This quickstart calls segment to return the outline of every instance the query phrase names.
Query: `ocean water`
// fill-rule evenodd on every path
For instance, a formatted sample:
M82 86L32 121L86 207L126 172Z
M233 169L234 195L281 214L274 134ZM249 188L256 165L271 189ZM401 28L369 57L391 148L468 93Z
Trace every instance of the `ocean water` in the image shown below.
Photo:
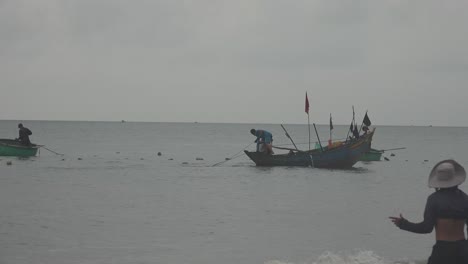
M338 170L286 167L261 168L256 166L241 152L245 148L254 150L254 137L248 132L252 128L266 129L273 133L274 145L290 145L280 125L173 123L24 121L24 125L32 130L32 142L45 145L38 157L24 159L0 157L0 263L17 264L159 263L176 264L302 264L323 263L338 264L425 263L434 242L434 234L420 235L402 231L395 227L387 217L401 214L410 220L420 222L427 196L433 191L427 187L427 176L435 163L445 158L453 158L468 167L468 128L444 127L403 127L377 126L372 146L379 149L406 147L402 150L384 152L389 161L358 163L350 170ZM300 149L308 148L308 130L306 125L284 125ZM18 121L0 121L0 138L16 138ZM345 138L347 126L336 125L333 138ZM321 140L328 140L328 126L317 126ZM468 192L467 183L460 188ZM311 140L316 141L315 132Z

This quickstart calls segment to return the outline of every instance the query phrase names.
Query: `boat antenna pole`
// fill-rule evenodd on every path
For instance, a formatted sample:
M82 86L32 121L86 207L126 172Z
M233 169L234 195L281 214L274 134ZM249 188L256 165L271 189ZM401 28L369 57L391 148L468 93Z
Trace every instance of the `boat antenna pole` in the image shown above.
M308 150L312 149L311 148L311 143L310 128L310 117L308 112L307 111L308 121L308 130L309 142L309 146Z
M352 106L353 114L353 118L351 124L354 124L355 120L355 117L354 106ZM345 143L348 141L350 130L352 133L351 128L352 127L350 127L347 134L346 138Z
M291 141L297 151L299 151L299 150L290 136L285 128L282 124L280 124L283 129L284 130L286 135Z
M317 131L315 123L313 123L313 124L317 137L322 153L323 152L323 148L318 134Z
M285 132L286 136L290 139L296 150L299 152L307 153L307 157L308 156L311 167L315 167L314 165L313 158L307 151L305 152L299 150L292 139L283 125L281 123L281 126ZM309 143L310 145L310 140Z
M306 92L305 101L305 112L307 113L308 119L308 130L309 142L309 146L308 150L311 150L311 145L310 147L311 143L310 128L310 124L309 107L309 102L307 94L307 90Z

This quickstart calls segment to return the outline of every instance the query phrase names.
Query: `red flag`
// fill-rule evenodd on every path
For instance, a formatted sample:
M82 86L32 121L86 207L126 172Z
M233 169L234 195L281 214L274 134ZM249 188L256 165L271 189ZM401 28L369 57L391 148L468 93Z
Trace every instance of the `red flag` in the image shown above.
M307 93L306 91L305 106L305 111L308 115L309 113L309 102L307 94Z

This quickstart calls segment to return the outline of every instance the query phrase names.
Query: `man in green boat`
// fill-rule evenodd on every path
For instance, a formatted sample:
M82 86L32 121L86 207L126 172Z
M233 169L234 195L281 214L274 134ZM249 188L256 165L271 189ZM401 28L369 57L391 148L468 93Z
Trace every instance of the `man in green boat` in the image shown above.
M256 144L257 142L257 152L263 152L265 151L268 154L274 154L273 150L272 149L272 141L273 141L271 133L265 130L259 130L251 129L250 131L252 135L256 136L257 137L255 141ZM262 150L263 148L262 147L266 148L265 149L264 151Z
M18 124L19 132L19 137L16 139L19 141L24 145L31 145L31 143L29 137L33 133L28 128L24 127L22 123L20 123Z

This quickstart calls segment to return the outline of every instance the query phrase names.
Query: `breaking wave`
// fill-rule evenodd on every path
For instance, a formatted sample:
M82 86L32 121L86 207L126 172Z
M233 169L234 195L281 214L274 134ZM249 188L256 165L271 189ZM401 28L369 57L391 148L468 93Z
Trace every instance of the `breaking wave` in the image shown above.
M387 260L379 256L372 251L361 251L351 254L339 254L331 252L326 252L322 254L317 258L313 260L308 260L301 262L296 263L284 261L277 260L273 260L265 262L264 264L423 264L426 260L422 260L414 261L406 259L398 260L399 261L392 260L394 261Z

